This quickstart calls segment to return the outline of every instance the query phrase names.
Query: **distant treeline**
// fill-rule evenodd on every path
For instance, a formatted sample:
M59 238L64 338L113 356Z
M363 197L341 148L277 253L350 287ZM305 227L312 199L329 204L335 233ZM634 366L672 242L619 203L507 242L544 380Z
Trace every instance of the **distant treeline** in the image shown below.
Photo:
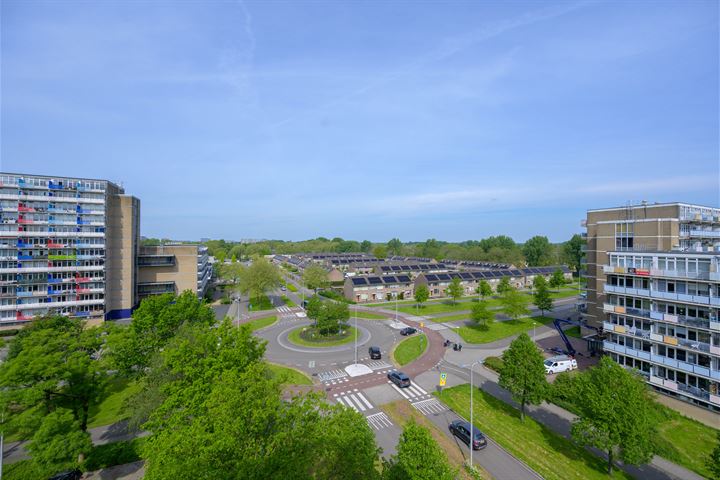
M395 255L424 257L436 259L468 260L535 266L565 264L574 269L579 269L584 241L578 234L565 242L553 245L545 236L535 236L523 244L517 243L510 237L503 235L498 235L479 240L469 240L457 243L429 239L424 242L403 242L396 238L384 243L365 241L346 240L338 237L331 239L323 237L302 241L267 240L254 243L243 243L220 240L212 240L205 242L210 254L221 260L234 258L240 260L256 255L306 253L310 252L327 253L340 253L359 252L370 253L380 258Z

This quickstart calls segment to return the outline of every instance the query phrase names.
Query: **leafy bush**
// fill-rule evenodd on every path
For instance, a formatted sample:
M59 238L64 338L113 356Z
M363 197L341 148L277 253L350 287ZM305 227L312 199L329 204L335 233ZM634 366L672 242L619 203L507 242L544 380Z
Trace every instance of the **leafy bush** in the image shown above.
M337 301L352 304L357 303L347 299L341 294L335 291L331 290L321 290L317 293L324 297Z
M3 468L3 479L8 480L25 480L41 478L47 478L47 472L43 472L32 460L22 460L20 461L5 465Z
M11 329L7 330L0 330L0 337L15 336L20 331L17 329Z
M503 366L503 362L502 358L498 357L490 356L485 359L483 363L486 367L498 372L499 374Z
M226 296L221 299L221 304L225 305L227 304L231 304L232 302L232 300L228 297Z

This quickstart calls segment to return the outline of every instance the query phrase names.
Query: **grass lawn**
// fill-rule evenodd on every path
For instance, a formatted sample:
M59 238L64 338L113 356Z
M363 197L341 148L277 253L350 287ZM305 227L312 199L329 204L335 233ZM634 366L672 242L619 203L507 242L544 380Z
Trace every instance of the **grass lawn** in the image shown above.
M412 336L402 341L397 345L393 352L393 357L398 364L402 366L411 362L422 355L427 348L428 344L426 337L424 334Z
M268 363L268 368L274 377L278 377L282 379L282 384L301 385L312 385L312 380L304 373L296 369L276 364Z
M258 318L251 321L245 324L249 326L251 331L255 331L273 324L278 320L276 315L269 316Z
M358 311L356 312L351 312L351 317L356 316L359 318L374 320L383 320L389 318L385 315L377 314L364 311Z
M98 404L92 405L89 410L88 427L92 428L111 424L127 418L122 412L123 403L126 399L133 394L139 391L142 385L124 378L112 378L101 396L104 399Z
M572 297L578 295L578 291L576 290L562 290L558 292L556 291L551 291L550 295L552 299L559 299Z
M484 330L476 326L461 326L457 331L466 343L488 343L524 332L533 329L533 321L539 326L552 322L552 319L547 317L525 317L517 320L499 321L495 321L488 330Z
M286 296L282 294L281 298L285 305L291 308L297 306L297 304L296 304Z
M582 338L581 332L579 326L574 326L567 329L564 329L565 334L568 336L578 338Z
M275 308L270 300L267 296L262 296L258 298L252 298L249 303L253 307L248 310L253 311L273 310Z
M340 345L352 342L355 340L355 336L360 335L354 327L348 326L344 329L349 332L347 336L340 338L332 337L327 340L308 341L300 336L301 332L308 327L300 327L290 332L287 339L292 343L302 346L319 348Z
M297 292L298 290L298 289L295 285L291 283L287 283L287 288L292 292Z
M658 448L658 455L685 467L707 478L712 478L705 461L709 456L717 443L717 435L718 431L696 421L683 416L671 409L662 405L657 405L666 418L659 426L655 443Z
M421 414L407 402L403 401L396 401L381 406L395 424L402 427L412 419L417 423L429 430L433 438L445 452L450 463L454 468L458 469L460 479L467 480L473 480L473 477L462 467L465 460L464 453L458 446L455 440L451 438L443 431ZM479 470L481 479L492 479L492 476L479 465L475 466Z
M512 454L522 460L547 480L563 480L608 479L605 461L528 417L521 423L519 416L519 411L477 388L473 396L475 425ZM461 416L469 419L470 391L469 384L445 389L437 396ZM615 471L613 479L628 479L633 478L620 471Z
M469 310L472 308L472 303L468 302L448 303L427 303L417 309L415 305L399 307L397 311L412 315L430 315L440 313L445 313ZM492 300L488 300L489 306L497 306L492 303Z
M430 320L437 323L457 321L458 320L465 320L470 318L470 313L464 313L462 314L453 315L434 317L430 318Z

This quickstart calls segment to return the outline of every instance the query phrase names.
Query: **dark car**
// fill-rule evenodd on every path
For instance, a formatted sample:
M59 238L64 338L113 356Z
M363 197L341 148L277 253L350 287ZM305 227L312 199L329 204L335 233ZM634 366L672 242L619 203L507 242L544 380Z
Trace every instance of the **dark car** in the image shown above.
M394 371L387 374L388 379L399 387L401 388L405 387L409 387L411 384L410 378L405 374L398 371Z
M369 354L371 359L381 359L381 351L379 347L375 346L371 346L369 349Z
M405 327L407 328L403 328L400 332L401 335L405 336L409 336L414 334L417 333L417 329L416 329L412 327Z
M462 440L466 445L470 446L470 434L471 428L469 423L461 420L455 420L449 424L449 428L452 434ZM487 445L487 441L483 433L476 428L472 428L474 436L472 448L476 450L484 449Z
M49 480L77 480L82 477L82 473L79 469L75 469L77 470L68 471L56 474L52 476Z

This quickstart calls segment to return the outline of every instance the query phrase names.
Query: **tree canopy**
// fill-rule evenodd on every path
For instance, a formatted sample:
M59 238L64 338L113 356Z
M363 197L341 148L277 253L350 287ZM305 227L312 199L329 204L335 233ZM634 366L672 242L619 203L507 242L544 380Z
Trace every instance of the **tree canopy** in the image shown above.
M582 248L586 242L580 235L574 234L571 239L564 243L562 247L564 262L571 268L579 272L581 266L581 262L584 255Z
M402 242L397 238L394 238L387 242L387 251L392 255L401 255L403 246Z
M550 279L549 285L554 288L558 288L562 286L566 283L564 275L561 269L557 268L553 273Z
M489 307L486 301L479 301L477 304L473 304L471 312L471 319L481 328L487 330L491 326L495 319L495 312L489 309Z
M318 264L313 264L306 267L303 272L303 281L307 288L314 290L325 288L328 284L328 271L322 266Z
M503 293L500 298L501 308L502 313L515 320L522 316L526 316L530 314L530 311L528 307L530 300L528 296L511 287L511 288Z
M464 292L462 284L459 278L455 277L448 286L446 290L447 295L453 299L453 302L457 302L457 300L461 298Z
M348 304L343 302L327 301L323 301L318 296L314 296L308 300L306 310L308 318L315 320L315 324L318 332L322 335L334 334L338 332L342 324L346 323L349 318L350 318Z
M537 308L541 310L541 314L544 316L546 311L552 311L553 307L553 301L550 294L545 282L539 282L539 286L536 289L533 295L533 302ZM541 277L535 277L538 278L543 278Z
M414 294L414 298L417 304L421 305L428 300L429 296L429 292L428 287L424 284L419 284L415 289Z
M658 420L653 411L653 401L643 379L639 375L624 368L607 356L603 356L597 365L578 375L574 382L576 405L579 410L579 418L573 423L572 430L573 438L582 444L595 447L606 452L608 456L608 473L612 473L614 458L619 457L624 463L637 465L647 463L654 453L652 440Z
M517 337L503 353L503 366L500 372L499 385L510 392L514 400L521 404L521 420L524 420L525 408L527 404L536 405L542 402L547 394L548 385L545 377L544 358L540 350L528 335L523 332Z
M493 291L491 285L485 280L481 280L477 288L477 293L484 298L485 298L492 295Z
M509 277L504 276L500 280L497 285L496 290L498 294L503 294L509 290L513 288L511 287Z
M405 425L397 447L397 454L387 463L382 480L454 480L458 472L450 466L446 454L433 438L430 432L424 427L412 420Z
M278 268L263 257L254 259L251 265L243 270L240 280L240 291L244 294L249 294L251 298L258 298L264 295L267 291L278 287L281 282L281 276Z
M553 256L554 250L546 236L535 236L526 241L523 247L523 250L528 266L542 266L551 264L553 261Z

